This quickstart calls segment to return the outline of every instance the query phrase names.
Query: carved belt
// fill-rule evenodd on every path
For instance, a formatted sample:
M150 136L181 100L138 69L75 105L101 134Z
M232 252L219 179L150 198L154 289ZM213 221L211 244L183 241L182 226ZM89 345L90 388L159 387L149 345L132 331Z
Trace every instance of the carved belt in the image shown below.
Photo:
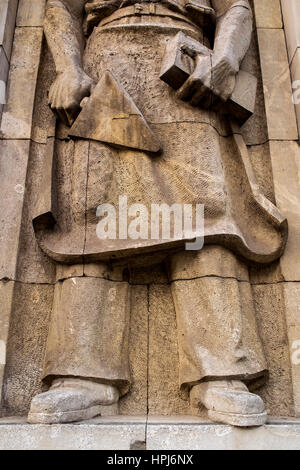
M199 27L185 16L177 12L173 11L158 3L150 3L137 3L133 5L119 9L113 13L108 17L101 20L98 26L103 26L115 21L126 17L149 16L153 16L173 18L173 19L183 21L188 24L199 29Z

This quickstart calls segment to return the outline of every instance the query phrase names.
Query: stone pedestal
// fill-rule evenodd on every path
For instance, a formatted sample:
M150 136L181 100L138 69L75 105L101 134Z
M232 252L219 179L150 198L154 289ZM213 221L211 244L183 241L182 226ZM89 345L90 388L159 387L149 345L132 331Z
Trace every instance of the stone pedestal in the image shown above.
M271 418L266 425L258 428L235 428L225 425L212 423L196 417L186 416L162 417L155 416L151 417L142 416L136 417L116 416L118 417L101 417L80 423L60 425L27 425L25 418L0 418L0 450L71 450L161 450L300 450L300 420Z

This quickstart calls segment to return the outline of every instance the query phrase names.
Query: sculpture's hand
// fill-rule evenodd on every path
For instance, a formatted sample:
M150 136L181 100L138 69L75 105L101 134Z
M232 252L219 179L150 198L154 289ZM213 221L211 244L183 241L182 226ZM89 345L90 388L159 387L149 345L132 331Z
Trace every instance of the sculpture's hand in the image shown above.
M232 94L234 90L238 68L233 65L232 61L231 61L225 57L220 58L212 53L210 56L197 56L196 58L194 71L179 90L178 89L177 95L181 100L189 101L192 106L201 106L205 108L210 107L218 98L225 102Z
M80 103L83 98L89 96L93 85L93 81L80 67L76 68L72 67L67 69L63 72L58 74L55 80L50 88L48 101L51 108L65 124L71 126L76 118L80 110Z
M236 81L236 76L239 70L238 64L235 65L233 60L226 57L219 57L214 54L212 57L211 80L211 87L213 92L216 97L221 98L221 100L225 102L229 99L233 92L235 87Z
M203 107L207 107L210 105L212 93L211 92L211 56L205 56L197 55L195 61L195 67L194 71L177 92L177 97L185 101L189 101L191 105L197 106L202 105Z

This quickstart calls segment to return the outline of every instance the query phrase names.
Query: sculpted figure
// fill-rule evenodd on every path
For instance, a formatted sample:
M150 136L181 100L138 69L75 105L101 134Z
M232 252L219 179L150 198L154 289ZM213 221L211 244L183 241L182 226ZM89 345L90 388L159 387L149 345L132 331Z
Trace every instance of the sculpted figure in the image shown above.
M131 382L128 360L128 333L130 310L128 274L133 266L164 262L167 270L177 316L179 357L180 389L188 396L193 407L206 407L210 419L239 426L261 425L267 420L263 402L253 391L267 379L267 367L257 329L248 270L248 263L270 263L282 254L286 239L286 222L272 203L263 196L256 182L239 128L240 116L232 111L224 111L234 94L241 64L249 47L252 31L252 14L247 0L155 0L47 0L45 35L55 63L57 76L49 91L49 104L57 116L56 142L50 159L49 184L43 190L52 197L50 210L41 210L33 222L37 239L42 250L57 263L57 280L43 374L49 390L33 398L28 420L37 423L66 422L90 418L114 406L117 413L118 399L129 391ZM135 239L124 236L101 239L97 235L97 208L101 203L116 206L125 195L129 204L142 204L150 209L151 204L204 204L205 225L203 249L186 251L184 237L171 241L143 237ZM162 64L172 52L168 46L182 34L186 41L198 46L187 54L195 65L182 84L175 83L175 71L171 66L171 78L160 77Z

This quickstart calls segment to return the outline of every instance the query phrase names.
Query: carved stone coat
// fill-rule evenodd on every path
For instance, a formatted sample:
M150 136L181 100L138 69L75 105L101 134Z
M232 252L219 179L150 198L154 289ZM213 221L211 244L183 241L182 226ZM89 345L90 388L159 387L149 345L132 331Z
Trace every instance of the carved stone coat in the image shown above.
M149 207L153 203L205 204L205 243L217 243L228 247L245 258L259 262L270 262L279 257L283 251L287 234L286 221L272 203L263 196L256 182L246 147L240 134L232 132L229 119L213 111L194 107L178 99L174 91L158 77L167 42L180 30L210 48L209 32L212 28L213 11L208 1L202 1L202 11L177 4L170 0L164 2L132 4L130 0L121 4L120 0L101 2L94 0L86 4L85 30L88 36L84 56L84 70L98 83L108 70L132 105L138 109L162 150L157 154L141 149L118 146L90 138L87 133L86 138L58 139L54 147L53 162L49 156L47 175L52 178L51 205L48 192L48 203L38 211L34 223L36 234L41 247L50 256L58 261L72 263L121 257L183 246L184 240L101 240L97 237L96 228L99 219L96 215L97 206L108 202L118 208L119 196L127 196L128 204L141 203ZM90 98L88 105L90 112L85 114L87 131L93 125L89 119L97 119L111 98L113 84L104 83L103 100ZM67 138L69 130L61 124L57 134ZM224 0L224 11L236 1ZM114 119L121 118L117 112Z

